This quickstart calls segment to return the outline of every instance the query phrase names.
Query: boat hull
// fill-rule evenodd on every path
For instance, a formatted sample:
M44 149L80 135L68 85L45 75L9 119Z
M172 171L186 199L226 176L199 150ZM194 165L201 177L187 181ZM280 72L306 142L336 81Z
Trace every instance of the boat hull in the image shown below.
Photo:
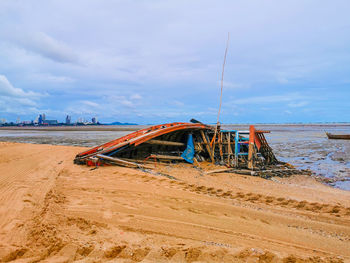
M167 162L180 161L185 161L192 164L196 156L196 161L209 161L213 163L219 163L234 167L243 166L253 170L255 163L267 165L279 163L263 135L268 131L257 130L251 125L249 131L224 130L218 129L216 132L213 126L206 125L202 123L184 123L177 122L153 126L132 133L122 137L92 148L76 155L74 163L79 164L98 165L112 162L122 166L139 167L136 162L144 163L158 160Z
M326 131L326 134L329 140L330 139L337 139L346 140L350 140L350 134L335 134L327 133Z

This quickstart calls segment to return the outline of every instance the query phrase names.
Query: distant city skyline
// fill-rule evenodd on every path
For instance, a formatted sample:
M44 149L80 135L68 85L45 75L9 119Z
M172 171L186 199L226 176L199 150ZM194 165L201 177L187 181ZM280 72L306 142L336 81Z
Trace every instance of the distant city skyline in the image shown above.
M90 117L77 117L75 121L72 121L72 116L70 115L66 115L65 119L61 121L62 120L52 119L47 119L45 113L43 113L38 115L34 118L28 119L22 119L19 117L17 117L16 121L14 121L8 120L4 118L0 118L0 124L10 123L23 124L29 125L30 124L45 125L45 124L49 125L62 124L67 124L67 125L79 123L83 123L98 124L98 119L96 116Z
M350 102L350 2L345 0L323 1L312 0L260 1L182 1L58 1L19 1L2 0L0 4L0 117L15 122L18 117L25 120L43 112L51 119L64 121L68 113L74 119L84 116L97 116L102 123L117 121L143 124L185 121L195 118L206 123L215 123L218 110L221 73L227 33L231 35L225 69L222 109L220 119L221 123L274 123L313 122L342 122L349 121Z

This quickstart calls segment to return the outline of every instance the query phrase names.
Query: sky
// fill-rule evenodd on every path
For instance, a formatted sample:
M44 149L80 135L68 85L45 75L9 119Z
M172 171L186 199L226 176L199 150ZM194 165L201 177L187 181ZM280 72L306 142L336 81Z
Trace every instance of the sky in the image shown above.
M106 0L0 0L0 117L14 122L19 116L21 120L33 120L39 113L45 113L47 119L64 120L67 114L71 115L73 121L80 117L88 119L96 115L103 124L114 121L150 124L178 121L188 121L192 118L208 123L216 123L219 102L222 67L228 31L230 35L225 70L222 105L220 123L281 123L304 122L350 122L350 0L234 0L230 1L184 0L136 0L132 1Z

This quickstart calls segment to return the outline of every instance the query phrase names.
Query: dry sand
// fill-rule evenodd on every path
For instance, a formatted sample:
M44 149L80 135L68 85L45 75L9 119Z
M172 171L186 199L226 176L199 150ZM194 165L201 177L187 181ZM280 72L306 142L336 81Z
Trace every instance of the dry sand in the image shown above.
M158 172L173 176L176 180L138 170L111 166L94 169L73 164L74 155L85 149L80 147L7 143L0 143L0 261L25 262L302 262L350 262L350 193L323 185L305 176L295 176L290 178L270 180L226 173L205 176L203 170L216 168L202 163L202 170L185 164L157 167Z

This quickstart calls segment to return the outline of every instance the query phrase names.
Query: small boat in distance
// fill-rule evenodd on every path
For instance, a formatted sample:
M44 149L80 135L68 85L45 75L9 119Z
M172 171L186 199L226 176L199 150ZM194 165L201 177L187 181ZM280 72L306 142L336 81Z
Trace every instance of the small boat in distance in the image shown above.
M333 134L326 132L326 134L329 140L330 139L337 139L350 140L350 134Z

